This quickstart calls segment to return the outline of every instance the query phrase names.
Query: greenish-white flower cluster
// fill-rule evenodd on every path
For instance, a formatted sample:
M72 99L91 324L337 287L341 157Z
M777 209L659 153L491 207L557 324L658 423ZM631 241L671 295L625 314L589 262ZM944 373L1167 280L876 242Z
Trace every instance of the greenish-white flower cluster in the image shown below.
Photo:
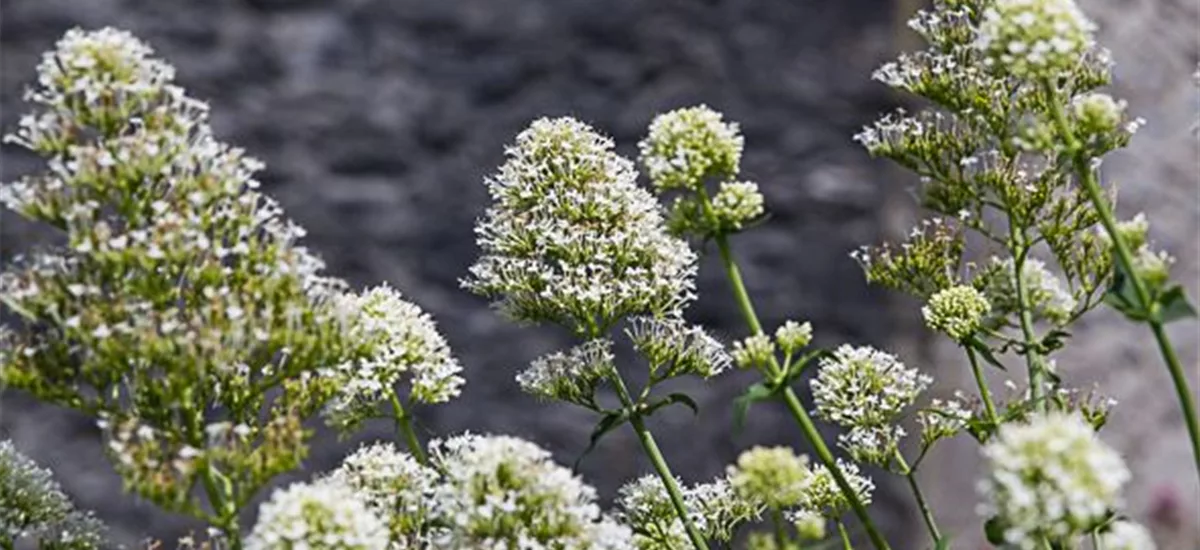
M755 182L734 181L739 173L744 140L736 123L726 122L721 114L703 105L675 110L656 116L650 125L647 136L639 143L641 160L657 193L679 192L671 206L670 225L672 232L681 235L706 236L740 231L748 223L760 217L764 211L764 199ZM711 181L719 184L711 196L707 185Z
M601 338L588 341L576 346L565 352L554 352L534 360L528 368L517 375L516 380L525 392L546 399L556 399L593 408L597 407L594 397L600 383L615 373L615 366L611 340Z
M995 0L984 10L980 24L977 45L987 56L988 63L1017 77L1036 79L1056 78L1076 68L1086 52L1094 46L1092 35L1096 27L1082 12L1074 0Z
M1026 424L1004 424L983 450L988 473L979 486L984 499L980 512L994 520L1002 531L1004 542L1017 548L1033 549L1042 536L1054 541L1061 541L1095 528L1121 504L1121 489L1131 476L1119 454L1098 439L1091 424L1074 414L1049 413L1032 419Z
M17 451L10 441L0 441L0 546L11 548L21 539L36 540L41 548L60 550L96 550L108 546L103 537L104 526L89 513L77 510L53 478L51 473Z
M728 467L728 476L735 490L746 498L762 502L769 508L780 510L796 507L805 500L808 487L811 482L812 472L808 465L807 457L796 455L792 449L785 447L756 447L740 454L736 466Z
M791 355L806 347L811 343L813 336L813 329L810 322L798 323L792 320L787 320L784 324L780 325L775 332L775 340L779 347L785 355Z
M776 345L769 335L759 334L752 335L734 343L732 354L733 360L739 368L746 369L760 367L769 363L774 356L776 349Z
M708 378L724 372L732 364L732 360L722 344L697 325L689 325L682 319L676 316L664 317L652 317L640 316L632 319L627 333L635 348L649 363L652 375L657 379L666 379L687 374Z
M811 381L816 416L849 430L839 437L839 444L858 460L883 465L891 461L898 449L899 440L905 435L905 431L898 423L900 416L933 381L930 377L908 368L894 356L868 346L860 347L842 345L833 352L831 357L822 358L817 375Z
M620 520L634 531L633 543L638 550L670 550L689 547L690 543L683 525L671 503L670 498L661 478L653 475L647 475L626 484L620 489L617 500ZM682 492L685 507L690 513L697 530L708 540L730 541L739 525L758 518L762 511L762 503L739 495L728 478L721 477L710 482L687 486L677 479L677 484L683 487Z
M462 369L430 316L415 305L403 299L399 292L387 285L381 285L362 292L341 294L334 302L338 313L346 319L347 333L361 348L355 356L328 369L326 374L337 381L337 393L327 406L326 414L330 421L343 429L353 428L363 420L375 415L380 402L386 401L406 374L411 385L409 400L419 403L442 403L457 396L464 381L459 374Z
M991 307L986 297L976 289L969 286L961 285L942 290L934 294L922 309L922 313L927 324L931 329L944 333L955 341L961 341L972 336L982 324Z
M1078 303L1075 297L1060 278L1051 271L1042 260L1027 257L1022 264L1021 275L1021 284L1027 296L1028 305L1035 319L1044 319L1053 323L1060 324L1069 321L1076 310ZM985 282L983 291L992 305L995 313L1003 315L1010 315L1019 311L1021 307L1017 286L1015 262L1012 258L999 259L993 257L989 274L981 275L981 280Z
M661 315L676 311L693 298L695 256L686 243L667 234L659 206L651 194L637 185L633 164L613 151L613 142L582 122L570 118L538 119L518 135L498 173L487 182L493 204L475 228L482 255L471 268L471 276L462 283L471 291L496 299L496 305L513 318L533 322L551 321L565 325L582 334L596 336L624 316L638 314Z

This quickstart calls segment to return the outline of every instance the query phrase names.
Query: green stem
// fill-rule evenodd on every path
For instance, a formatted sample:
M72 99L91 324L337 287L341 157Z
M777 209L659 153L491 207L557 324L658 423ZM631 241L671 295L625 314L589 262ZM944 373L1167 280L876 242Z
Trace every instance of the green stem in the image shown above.
M972 368L973 375L977 384L980 396L985 408L986 414L994 429L999 426L999 419L988 387L974 350L968 346L964 346Z
M0 549L7 550L15 550L15 543L13 539L6 536L4 537L0 537Z
M1103 542L1098 530L1093 530L1090 535L1092 542L1093 550L1104 550Z
M673 506L692 544L696 550L708 550L707 544L703 537L695 526L686 507L680 487L665 460L651 433L646 427L631 398L627 388L619 374L614 373L612 377L620 399L624 406L631 411L630 423L653 466L656 472L664 484Z
M1044 413L1047 405L1044 396L1044 371L1040 354L1036 348L1036 336L1034 332L1031 306L1023 275L1023 268L1029 249L1026 236L1023 229L1019 227L1015 218L1010 213L1009 218L1011 244L1014 261L1014 283L1018 300L1020 324L1023 335L1030 390L1030 396L1037 410Z
M223 491L219 488L210 465L206 463L203 468L204 473L202 479L205 490L215 514L215 526L223 532L231 550L241 550L242 544L237 507L231 506Z
M772 520L774 527L774 534L777 548L780 550L785 550L789 547L787 543L788 539L786 531L785 523L782 512L778 509L772 508L771 513Z
M397 430L404 438L410 452L421 465L428 465L428 457L412 425L410 416L405 410L394 390L390 396L390 401L394 412L394 416Z
M895 458L903 471L914 497L917 502L925 524L935 545L941 539L941 535L930 507L921 490L915 476L915 471L911 469L901 454L896 451Z
M853 550L850 540L849 535L844 525L840 520L836 522L841 540L843 544L843 550Z
M864 504L845 477L822 437L791 387L784 387L783 394L785 403L818 457L831 474L839 488L864 526L876 550L890 550L890 546L874 524ZM715 238L726 274L744 320L754 334L762 334L763 330L730 249L726 235L720 234ZM774 356L768 366L768 375L773 378L778 376L781 369Z
M1049 101L1057 129L1065 141L1078 177L1114 246L1119 263L1132 284L1141 310L1148 314L1146 322L1150 327L1173 382L1191 441L1197 474L1200 475L1200 423L1197 419L1196 407L1193 395L1188 386L1188 382L1173 345L1165 331L1158 313L1159 305L1153 301L1144 281L1134 268L1133 255L1127 243L1120 236L1117 230L1117 222L1110 203L1101 190L1097 177L1072 130L1057 99L1057 89L1050 81L1042 83L1051 97Z

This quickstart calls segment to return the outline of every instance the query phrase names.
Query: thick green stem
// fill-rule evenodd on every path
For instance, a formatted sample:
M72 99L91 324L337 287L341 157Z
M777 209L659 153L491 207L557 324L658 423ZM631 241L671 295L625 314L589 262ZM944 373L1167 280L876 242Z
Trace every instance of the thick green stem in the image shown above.
M217 484L212 467L206 463L203 468L203 474L202 479L205 490L215 514L215 526L223 532L230 550L241 550L242 546L238 513L236 506L231 506L231 501L227 500L225 493Z
M1014 216L1009 216L1011 246L1014 260L1014 283L1018 299L1020 326L1022 331L1031 398L1038 411L1045 412L1047 403L1044 396L1044 370L1033 327L1032 308L1023 275L1025 262L1029 249L1024 229L1020 228Z
M403 407L396 393L393 391L390 396L390 400L392 406L397 430L404 439L410 452L421 465L428 465L428 457L419 439L416 434L411 422L411 417Z
M877 550L890 550L890 546L874 524L864 504L845 477L831 452L792 388L786 386L782 392L785 403L821 462L826 467L866 530L870 539ZM744 320L754 334L762 334L763 330L730 249L726 236L722 234L715 238L726 274ZM768 366L768 375L773 378L779 375L781 368L773 356Z
M707 543L694 524L686 507L681 489L665 460L651 433L645 425L620 375L614 373L612 378L622 404L631 412L630 423L653 466L664 485L674 508L692 544L696 550L708 550Z
M989 420L994 428L999 427L999 419L985 378L974 351L970 346L964 346L972 368L973 375L977 384L980 397L983 403Z
M1148 314L1146 322L1150 327L1173 382L1191 441L1197 474L1200 475L1200 422L1197 418L1196 407L1186 376L1173 346L1158 314L1159 305L1153 301L1145 282L1135 269L1132 251L1117 230L1117 222L1111 205L1101 189L1095 172L1074 134L1058 101L1058 91L1054 84L1047 81L1043 85L1049 97L1049 101L1057 129L1064 141L1073 163L1076 174L1100 218L1101 222L1114 246L1117 260L1133 287L1141 310Z
M901 454L897 452L895 457L902 470L907 480L914 497L917 502L923 519L932 539L935 545L941 539L941 535L930 507L921 490L915 476L915 471L911 469Z

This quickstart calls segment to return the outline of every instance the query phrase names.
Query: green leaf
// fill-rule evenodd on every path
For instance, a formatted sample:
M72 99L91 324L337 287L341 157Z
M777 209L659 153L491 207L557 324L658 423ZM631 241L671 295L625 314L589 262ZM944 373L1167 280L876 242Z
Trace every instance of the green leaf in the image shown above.
M984 528L986 537L989 543L996 545L1000 545L1005 543L1004 536L1004 528L998 517L992 517L985 522Z
M1158 299L1159 308L1158 317L1162 324L1166 324L1177 320L1197 317L1197 313L1195 308L1188 300L1185 292L1182 286L1177 284L1171 286L1160 295Z
M975 337L972 337L965 342L982 357L985 362L998 368L1003 371L1007 371L1007 368L997 359L989 346Z
M787 373L785 377L785 384L799 377L803 372L806 366L814 360L833 355L831 351L822 349L810 352L804 355L790 364L787 369Z
M734 400L735 426L739 431L744 425L746 415L751 405L755 402L762 401L770 398L776 391L764 382L758 382L748 387L744 393Z
M1071 333L1062 329L1056 329L1049 332L1042 340L1041 345L1044 351L1047 353L1063 348L1065 345L1065 339L1070 337Z
M1136 289L1132 279L1118 262L1114 267L1113 280L1103 299L1104 303L1120 312L1133 321L1141 322L1147 320L1146 314L1138 305L1138 299Z
M660 409L670 405L678 403L687 407L692 411L694 415L698 415L699 408L696 402L689 396L683 393L673 393L649 406L645 410L644 416L650 416Z
M627 411L623 409L616 411L610 411L601 418L591 433L589 443L587 447L574 463L573 469L577 469L582 460L595 449L598 443L605 435L623 424L629 420L629 415Z

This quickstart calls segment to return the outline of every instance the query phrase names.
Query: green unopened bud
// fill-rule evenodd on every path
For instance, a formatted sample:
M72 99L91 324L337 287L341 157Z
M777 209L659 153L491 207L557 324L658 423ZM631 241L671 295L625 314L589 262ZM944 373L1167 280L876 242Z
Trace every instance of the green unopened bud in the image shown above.
M750 182L726 182L721 184L717 193L713 196L712 203L713 210L718 226L715 230L719 231L740 230L744 224L760 216L764 210L764 199L758 188L757 184Z
M776 342L784 354L792 354L805 347L811 342L813 335L813 330L810 322L806 322L801 324L791 320L788 320L776 330L775 335Z
M971 336L980 326L984 318L991 311L991 305L981 292L970 286L960 285L941 290L932 296L926 306L922 307L922 313L928 326L932 329L944 333L956 341L961 341Z
M1114 100L1110 95L1102 93L1090 93L1075 98L1072 103L1072 110L1080 131L1085 135L1096 135L1111 132L1117 128L1121 121L1125 111L1126 102Z
M769 363L775 352L775 344L766 334L757 334L734 343L732 354L735 364L740 368L746 369L763 365Z
M742 453L737 460L737 465L727 468L730 482L737 493L744 498L763 503L770 508L779 510L795 506L804 498L813 474L807 466L807 457L797 455L788 447L756 447Z

